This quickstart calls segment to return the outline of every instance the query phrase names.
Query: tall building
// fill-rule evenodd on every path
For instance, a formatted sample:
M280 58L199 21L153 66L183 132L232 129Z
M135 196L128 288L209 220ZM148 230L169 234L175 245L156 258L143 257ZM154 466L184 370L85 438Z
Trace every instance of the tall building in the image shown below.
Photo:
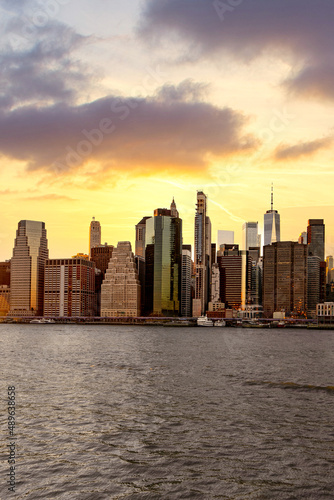
M90 224L89 237L89 256L91 256L91 249L100 245L101 245L101 227L100 222L96 221L94 216Z
M10 268L11 264L10 261L6 261L4 262L0 262L0 286L3 285L10 286Z
M250 298L251 288L252 266L251 256L250 258L248 251L238 250L237 244L232 250L220 250L217 258L220 276L220 301L225 304L226 307L234 309L244 309Z
M191 288L192 267L191 252L191 245L182 245L182 262L181 285L181 316L185 317L189 317L192 315L191 310L192 301Z
M101 289L101 316L114 317L136 317L140 316L141 305L140 302L141 289L134 257L130 242L118 242L117 248L114 248L112 257L109 263Z
M72 258L68 259L50 259L46 260L44 286L44 316L69 317L83 317L94 316L95 310L95 263L82 258Z
M321 261L325 261L325 225L323 219L309 219L307 229L307 234L308 254L319 257Z
M305 317L307 310L307 246L296 242L285 241L273 243L264 247L263 268L263 301L264 315L272 318L275 311L285 311L286 316Z
M307 302L308 306L308 317L312 318L316 318L316 307L320 300L320 260L319 256L313 255L308 255L307 260L307 278L308 298Z
M229 244L233 245L234 243L234 231L222 230L218 230L217 233L217 246L219 249L221 245L225 244Z
M261 245L261 235L259 235L258 230L258 222L245 222L242 227L242 249L245 250L249 250L250 247L260 247Z
M170 206L171 216L174 217L179 218L179 212L177 210L174 198L174 196L172 202Z
M155 209L154 216L146 221L146 246L145 261L146 259L145 296L147 313L153 313L153 315L170 316L179 316L181 308L181 279L182 257L182 220L178 217L172 217L171 210L165 209Z
M334 281L334 269L333 271L334 263L333 256L331 255L326 257L326 283L328 284Z
M195 220L195 265L196 273L195 296L193 300L193 316L200 316L206 312L210 296L210 283L211 261L211 222L207 214L207 197L201 190L197 194L197 200Z
M146 221L151 217L145 216L135 227L135 255L139 257L145 258L145 241L146 225Z
M114 247L113 245L108 245L106 242L104 245L100 245L92 248L91 251L91 256L90 260L94 262L95 262L96 268L101 270L103 276L103 278L108 267L109 262L112 256L113 251Z
M48 257L48 253L46 231L44 222L25 220L21 220L18 225L11 263L10 294L11 305L9 315L16 316L43 315L43 296L44 278L45 262Z
M271 195L271 209L267 211L264 215L264 246L269 245L275 242L280 242L280 216L277 210L274 210L273 205L273 188L272 186ZM254 245L257 246L259 245Z
M299 244L307 244L307 232L306 231L302 232L299 236L298 241Z

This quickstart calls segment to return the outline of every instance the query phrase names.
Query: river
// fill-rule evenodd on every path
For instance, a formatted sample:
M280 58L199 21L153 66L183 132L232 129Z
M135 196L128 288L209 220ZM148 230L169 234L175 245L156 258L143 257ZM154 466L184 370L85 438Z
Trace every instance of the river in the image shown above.
M334 331L298 329L269 329L86 325L1 325L0 329L2 406L5 416L2 420L0 498L20 500L57 499L65 500L136 499L310 499L334 499ZM7 388L15 385L15 426L11 437L7 426ZM8 443L15 441L15 493L8 490Z

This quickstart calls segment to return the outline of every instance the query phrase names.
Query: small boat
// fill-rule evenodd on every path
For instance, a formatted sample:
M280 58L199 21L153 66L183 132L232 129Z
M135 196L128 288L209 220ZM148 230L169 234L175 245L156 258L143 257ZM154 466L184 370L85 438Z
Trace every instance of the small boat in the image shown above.
M29 322L32 324L52 324L57 323L52 319L42 318L40 319L34 319Z
M207 318L207 316L202 316L197 319L197 326L213 326L213 321Z
M219 321L215 321L214 324L215 327L224 327L226 326L226 322L223 320L217 320Z

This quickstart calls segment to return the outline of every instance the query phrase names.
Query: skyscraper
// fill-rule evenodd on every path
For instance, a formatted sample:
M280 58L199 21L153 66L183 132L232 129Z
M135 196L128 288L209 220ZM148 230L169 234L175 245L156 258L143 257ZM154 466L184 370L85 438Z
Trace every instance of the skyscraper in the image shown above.
M44 291L44 316L73 317L80 317L94 316L95 308L95 263L82 258L71 258L69 259L50 259L46 260L45 270Z
M141 307L140 302L140 284L134 258L132 251L130 242L118 242L117 248L114 248L113 253L106 271L105 278L102 284L101 293L101 316L118 317L135 317L140 316L140 311Z
M222 230L218 230L217 233L217 244L218 250L222 244L234 244L234 231Z
M195 219L195 269L196 273L195 278L195 297L193 300L193 316L197 317L205 313L209 299L210 289L211 253L211 222L207 214L207 197L202 191L198 191L197 196L197 201Z
M248 251L238 250L237 245L232 250L219 250L217 259L219 268L220 284L220 299L222 303L225 303L226 307L236 309L240 308L244 309L250 297L251 290L252 262Z
M308 255L318 256L321 262L325 260L325 225L323 219L312 219L308 220L307 233Z
M280 242L280 216L278 213L278 211L273 209L273 186L271 192L271 209L267 211L264 215L264 245L269 245L275 242ZM254 245L257 246L259 245Z
M181 307L181 279L182 257L182 220L178 217L172 217L171 210L165 209L155 209L154 216L146 221L146 251L145 255L146 265L145 289L146 313L153 312L154 315L171 316L179 316Z
M258 222L245 222L242 227L243 244L242 247L243 250L249 250L250 247L260 247L261 245L261 237L258 233Z
M181 316L190 317L191 315L191 280L192 272L191 249L191 245L182 245L182 270L181 277L182 275L181 288Z
M150 217L146 216L141 219L141 220L135 227L135 255L139 257L145 257L145 240L146 226L146 222Z
M43 298L44 278L45 262L48 257L48 253L46 231L44 222L25 220L21 220L18 225L11 263L11 276L10 280L11 306L9 315L16 316L43 315Z
M305 316L307 309L307 246L296 242L287 241L273 243L264 247L263 268L263 301L264 315L272 318L275 311L285 311L286 315Z
M90 224L89 239L89 257L91 257L91 249L100 245L101 245L101 227L100 222L96 221L94 216Z

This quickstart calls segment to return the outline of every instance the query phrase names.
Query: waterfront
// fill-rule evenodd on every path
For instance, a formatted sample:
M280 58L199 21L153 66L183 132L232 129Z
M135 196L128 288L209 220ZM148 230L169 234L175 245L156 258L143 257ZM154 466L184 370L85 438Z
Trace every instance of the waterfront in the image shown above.
M7 386L15 385L17 402L17 480L15 498L33 500L50 498L88 500L108 499L211 498L236 499L310 499L333 498L334 456L334 332L299 329L258 330L243 328L193 328L102 325L4 325L0 327L2 400L6 402ZM4 463L0 495L1 500L11 498L5 485L6 463L6 442L1 439L1 453Z

